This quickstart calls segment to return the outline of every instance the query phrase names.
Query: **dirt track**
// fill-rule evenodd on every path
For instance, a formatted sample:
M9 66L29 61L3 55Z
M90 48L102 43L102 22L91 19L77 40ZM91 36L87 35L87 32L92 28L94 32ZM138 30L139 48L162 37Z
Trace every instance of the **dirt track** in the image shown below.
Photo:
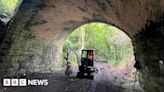
M113 66L108 65L105 63L97 63L97 66L99 71L96 75L94 80L84 79L78 79L74 76L71 78L66 77L64 74L64 70L57 72L59 73L51 74L33 74L27 77L32 78L44 78L48 79L48 86L37 86L19 87L8 87L6 88L2 87L0 88L0 92L141 92L141 91L138 84L136 85L137 89L134 91L132 91L133 86L134 82L134 76L129 75L131 74L130 69L128 72L127 70L123 72L124 71L115 71L118 70L112 67ZM76 74L77 70L74 70L74 74Z

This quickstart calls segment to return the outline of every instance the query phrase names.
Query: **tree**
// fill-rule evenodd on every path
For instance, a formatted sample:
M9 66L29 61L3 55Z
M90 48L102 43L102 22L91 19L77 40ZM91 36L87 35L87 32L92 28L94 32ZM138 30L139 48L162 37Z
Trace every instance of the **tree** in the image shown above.
M110 64L118 65L122 62L127 61L127 59L133 55L133 51L131 42L127 35L120 30L112 26L106 25L108 24L98 23L90 23L85 25L84 25L78 28L69 36L65 42L64 49L69 46L70 46L76 50L77 52L81 53L81 50L84 49L93 49L96 51L96 55L95 56L96 60L101 61L107 60ZM74 59L75 57L77 55L74 55ZM74 61L76 61L75 59ZM65 51L64 52L65 54Z

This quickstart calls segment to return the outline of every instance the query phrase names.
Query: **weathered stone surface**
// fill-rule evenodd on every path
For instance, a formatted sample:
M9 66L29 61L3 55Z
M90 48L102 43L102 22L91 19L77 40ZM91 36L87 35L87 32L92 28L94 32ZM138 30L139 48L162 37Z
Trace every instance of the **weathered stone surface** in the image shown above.
M12 44L4 45L2 45L2 47L5 46L5 48L6 50L1 49L0 54L2 58L2 60L1 65L6 64L6 66L1 66L0 69L2 69L8 67L7 71L6 69L7 73L8 71L7 76L8 74L12 75L21 73L26 73L24 74L31 72L50 72L49 68L53 67L53 63L55 55L55 45L54 45L49 42L45 42L47 41L40 40L33 38L22 36L15 34L13 34L14 39L13 40ZM6 71L1 71L1 72L5 72ZM6 48L9 47L11 48ZM8 34L10 34L9 32ZM2 57L3 56L5 57Z
M162 6L163 8L163 3L162 5L163 0L42 0L45 4L43 9L38 11L38 12L32 19L29 23L29 28L32 32L34 34L39 37L49 39L58 39L56 35L67 32L71 32L76 28L77 28L81 25L90 22L104 22L109 24L114 25L125 31L131 37L140 30L142 29L147 22L147 20L155 20L156 16L160 15L163 11ZM42 24L39 24L36 22L46 20L46 23ZM37 24L38 25L34 25L32 24Z
M45 72L53 70L54 66L59 66L60 58L62 54L63 41L73 30L86 23L95 22L100 22L110 24L115 26L121 29L131 37L133 42L134 49L136 61L141 64L140 75L140 82L143 86L146 92L164 92L163 71L163 64L159 64L159 60L164 60L164 27L163 25L164 19L162 15L164 11L164 0L41 0L42 2L44 4L38 3L40 0L24 0L27 2L22 4L18 13L15 17L13 22L10 23L13 25L7 26L6 33L1 31L0 38L3 38L0 42L0 53L1 51L0 60L0 71L4 71L1 73L13 74L18 73L41 72ZM55 45L54 47L53 42ZM19 72L12 72L17 71Z
M33 35L27 30L25 32L25 26L30 17L33 15L34 11L35 10L31 9L35 7L35 4L38 1L34 0L30 2L35 2L34 5L33 3L31 8L31 4L28 2L25 1L16 15L12 22L5 26L3 26L3 30L0 31L3 35L0 35L1 39L0 48L0 72L2 73L0 76L0 77L7 76L26 74L33 72L52 72L53 69L55 69L54 65L56 50L56 46L50 41L38 38ZM30 4L30 8L29 5L29 3ZM36 6L38 5L37 3Z
M140 69L141 74L140 77L140 81L143 85L143 87L146 91L147 92L162 92L164 89L163 87L164 83L163 81L161 81L164 77L163 69L164 65L158 61L163 61L164 57L162 52L164 51L163 46L164 48L164 36L162 33L164 29L163 27L164 21L164 16L159 18L162 20L157 20L157 22L153 22L151 21L148 26L147 24L145 27L145 29L141 30L134 38L134 47L136 55L136 61L139 61L141 65L141 71Z

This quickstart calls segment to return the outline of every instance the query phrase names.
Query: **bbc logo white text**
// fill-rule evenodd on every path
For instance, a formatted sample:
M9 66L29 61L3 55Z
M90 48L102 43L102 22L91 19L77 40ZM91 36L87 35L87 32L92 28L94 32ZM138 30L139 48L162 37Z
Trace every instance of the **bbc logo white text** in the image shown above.
M38 86L36 85L40 86L44 86L48 85L48 80L46 79L41 79L43 80L37 79L3 79L3 86L7 86L5 87L10 86L14 86L12 87L17 86Z

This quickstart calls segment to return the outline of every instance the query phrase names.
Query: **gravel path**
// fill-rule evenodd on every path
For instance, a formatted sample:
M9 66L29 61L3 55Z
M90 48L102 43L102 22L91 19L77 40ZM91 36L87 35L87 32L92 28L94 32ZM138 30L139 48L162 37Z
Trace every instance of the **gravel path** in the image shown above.
M58 72L54 74L33 74L27 77L29 78L33 78L48 79L48 86L36 86L18 87L0 87L0 92L142 92L140 88L139 87L134 91L132 91L134 80L133 76L130 76L130 70L126 70L126 72L120 72L116 69L109 65L105 63L97 63L98 70L99 70L97 74L95 74L95 78L94 80L84 79L78 79L74 76L71 78L66 77L64 74L64 70ZM78 70L74 70L74 74L76 74Z

